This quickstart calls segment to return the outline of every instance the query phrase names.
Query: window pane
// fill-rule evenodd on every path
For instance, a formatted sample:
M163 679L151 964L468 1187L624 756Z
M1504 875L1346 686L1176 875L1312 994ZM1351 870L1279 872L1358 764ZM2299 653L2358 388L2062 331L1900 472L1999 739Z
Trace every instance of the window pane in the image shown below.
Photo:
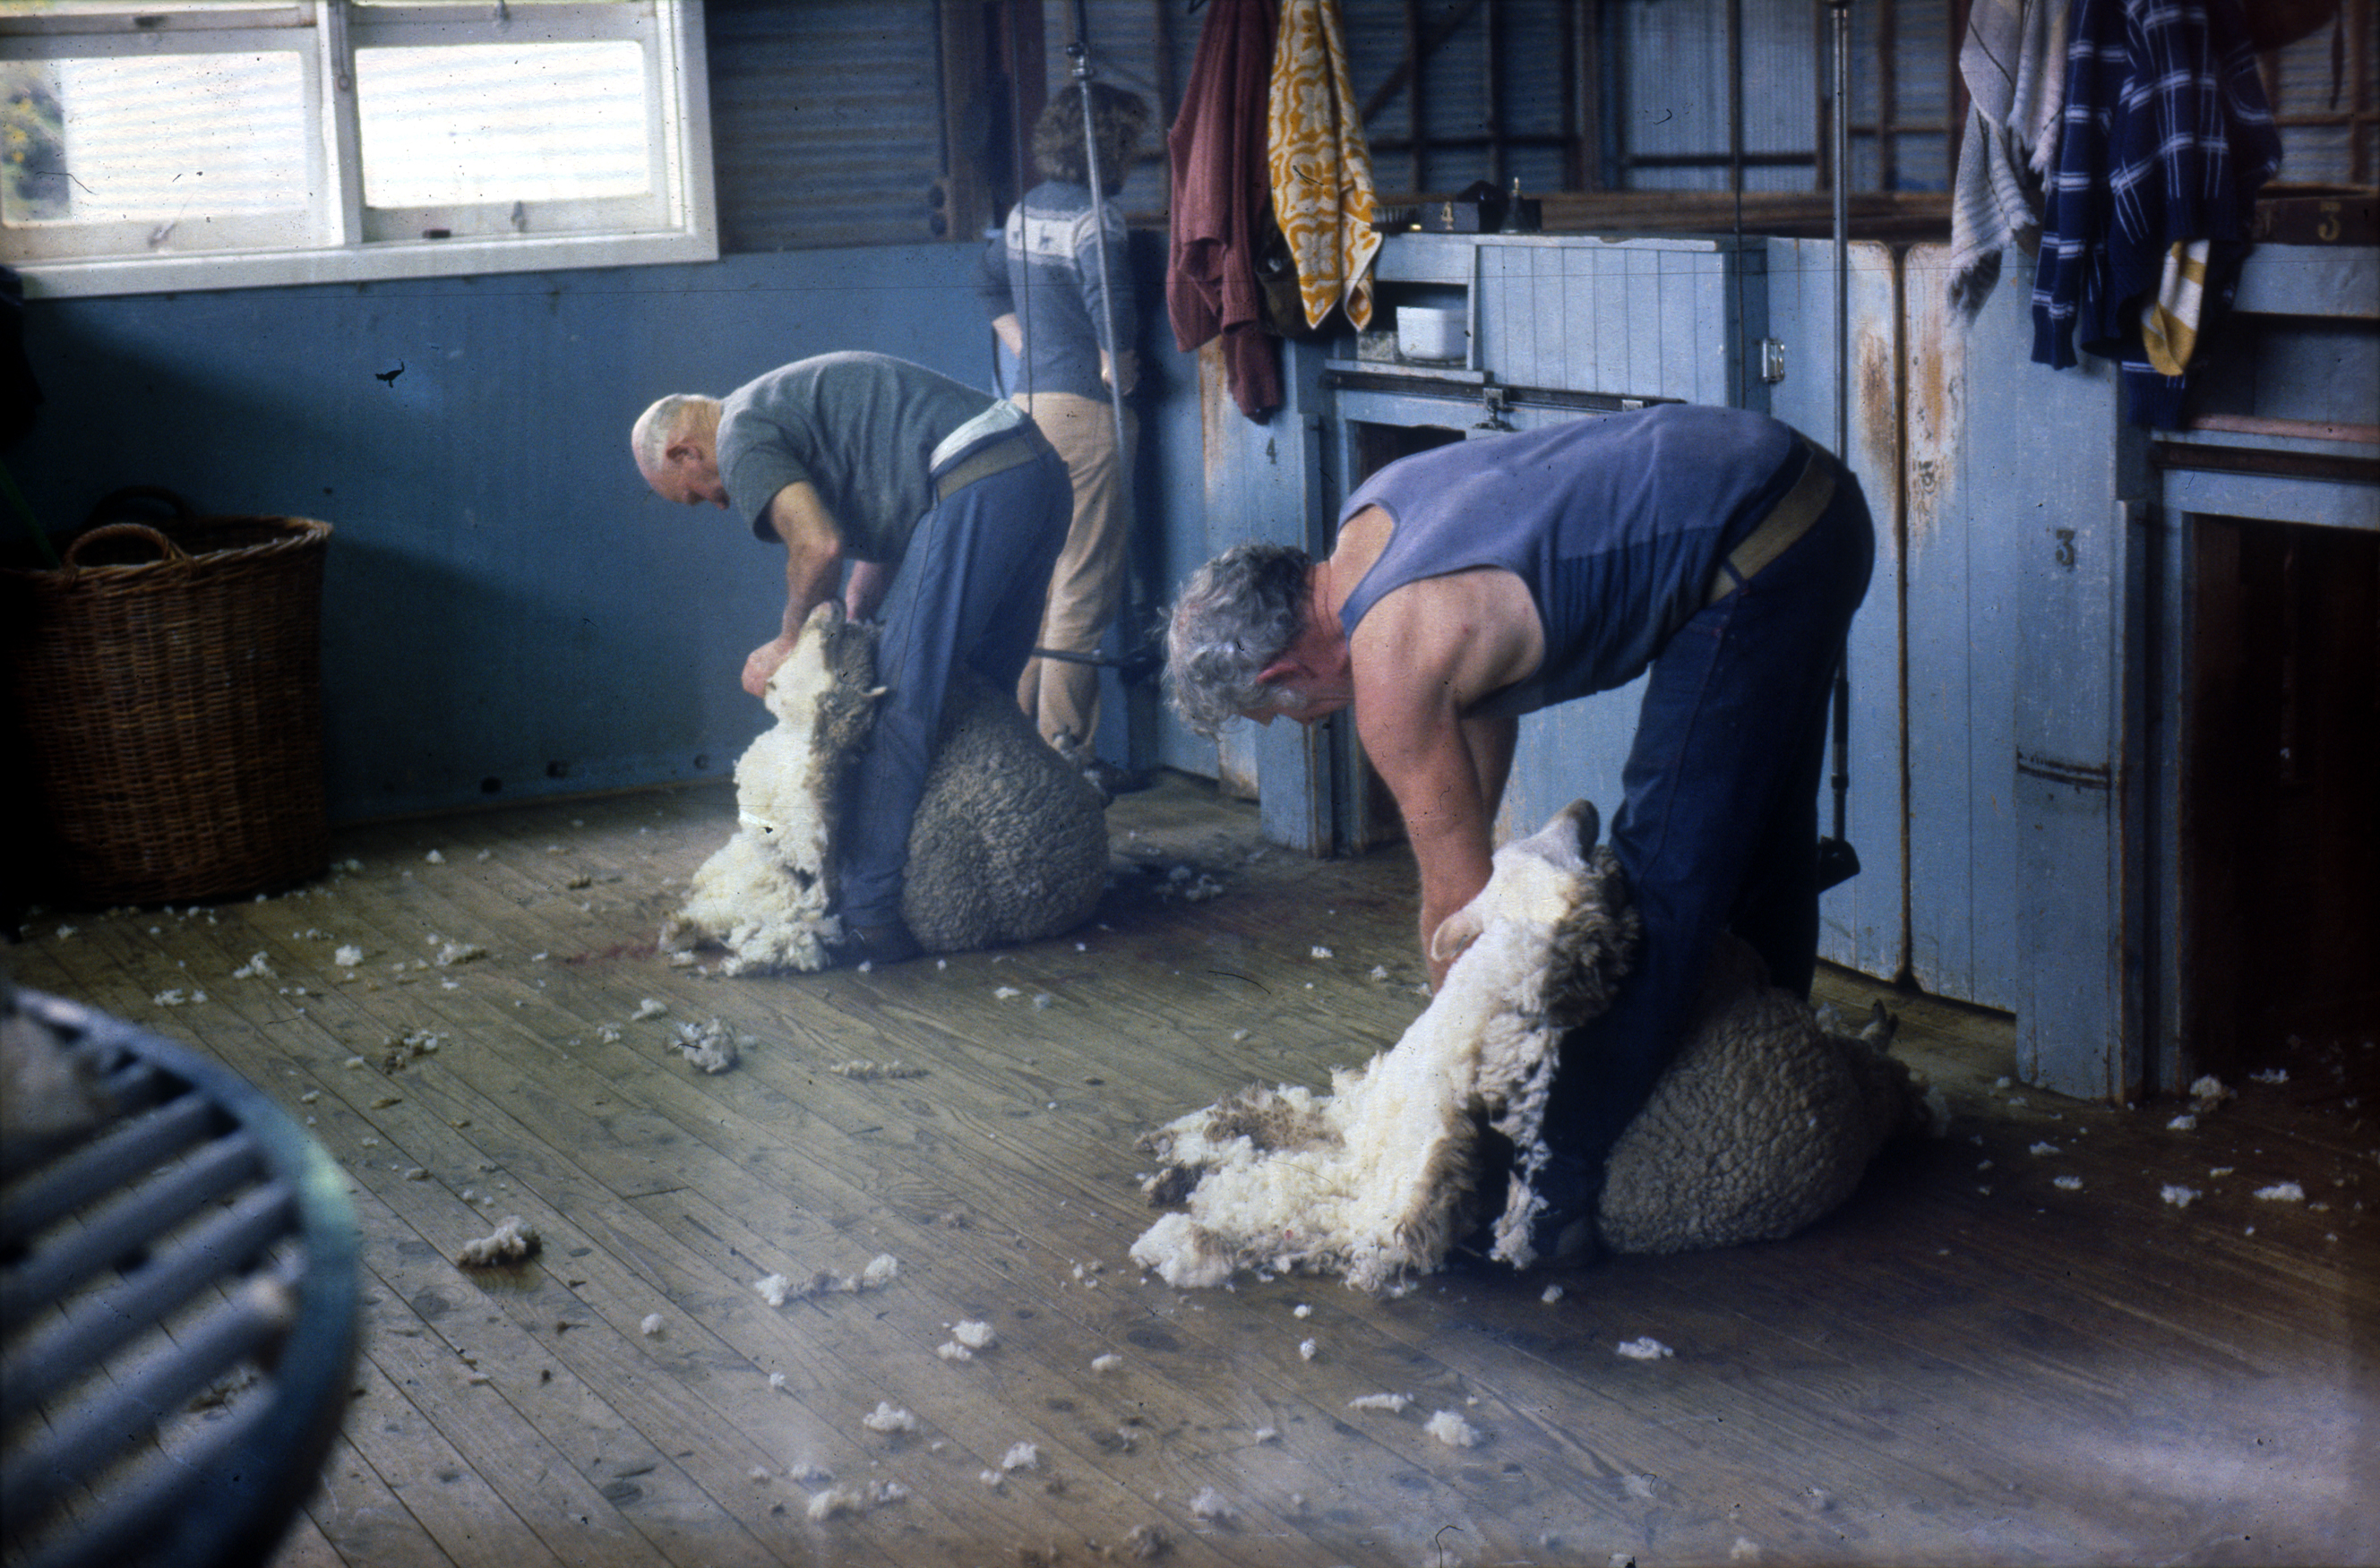
M356 55L365 204L384 208L579 199L644 194L649 186L644 52L634 41L595 42L359 48Z
M170 222L304 208L309 199L302 63L293 53L261 54L164 54L142 58L76 58L11 65L0 78L0 158L6 158L6 179L0 179L0 217L9 223L121 221Z

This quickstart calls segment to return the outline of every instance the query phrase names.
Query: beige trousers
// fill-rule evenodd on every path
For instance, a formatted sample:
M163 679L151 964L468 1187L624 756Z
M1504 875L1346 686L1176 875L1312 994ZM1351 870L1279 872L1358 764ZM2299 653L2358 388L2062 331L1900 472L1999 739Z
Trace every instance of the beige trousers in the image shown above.
M1064 461L1074 485L1074 512L1068 537L1052 574L1037 646L1093 656L1120 603L1124 580L1130 531L1130 476L1116 449L1114 419L1109 404L1075 394L1047 392L1015 397ZM1098 723L1100 669L1095 665L1036 657L1026 664L1017 690L1020 706L1043 737L1062 749L1089 746ZM1127 405L1123 413L1127 446L1136 440L1136 416Z

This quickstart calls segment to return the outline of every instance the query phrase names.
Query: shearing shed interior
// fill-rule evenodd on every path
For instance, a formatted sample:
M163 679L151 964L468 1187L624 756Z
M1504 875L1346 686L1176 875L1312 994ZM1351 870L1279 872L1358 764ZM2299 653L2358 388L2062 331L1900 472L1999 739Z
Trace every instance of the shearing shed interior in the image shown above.
M0 621L7 1050L0 1108L0 1562L358 1568L832 1564L2365 1563L2380 1552L2380 2L2364 0L0 0ZM1529 1263L1450 1242L1505 1190L1539 1172L1481 1041L1551 1050L1570 924L1525 899L1630 799L1644 677L1518 720L1473 946L1440 973L1415 930L1429 848L1352 709L1207 734L1170 701L1166 611L1209 557L1250 544L1338 559L1376 475L1679 405L1781 419L1866 500L1876 552L1827 695L1815 1012L1785 996L1796 1037L1841 1044L1881 1015L1900 1117L1787 1235L1656 1251L1605 1246ZM1071 853L1084 897L1045 931L852 947L820 860L766 863L808 911L759 937L723 850L796 838L738 760L827 726L788 694L840 657L786 621L799 553L671 488L679 426L631 450L648 405L851 350L947 377L1035 476L1058 469L1000 316L1008 220L1044 179L1035 128L1099 90L1146 105L1131 157L1084 180L1123 368L1117 603L1060 663L1096 671L1097 728L1051 747L988 685L1034 768L1092 802L1088 840L967 803L1023 766L974 761L945 814L1012 858L950 861L950 895L999 894ZM1269 1197L1367 1137L1386 1150L1327 1211L1169 1252L1234 1160ZM1756 1167L1736 1125L1805 1118L1746 1091L1713 1123L1670 1103L1696 1162L1648 1168L1649 1201L1683 1213ZM2119 251L2152 274L2114 339L2058 354L2057 301ZM1326 1247L1430 1128L1470 1161L1414 1170L1389 1250ZM2128 229L2137 180L2223 184L2193 225ZM1026 469L905 467L930 524ZM820 762L808 798L833 834L877 803ZM2188 44L2139 95L2150 36ZM2169 138L2143 101L2203 115Z

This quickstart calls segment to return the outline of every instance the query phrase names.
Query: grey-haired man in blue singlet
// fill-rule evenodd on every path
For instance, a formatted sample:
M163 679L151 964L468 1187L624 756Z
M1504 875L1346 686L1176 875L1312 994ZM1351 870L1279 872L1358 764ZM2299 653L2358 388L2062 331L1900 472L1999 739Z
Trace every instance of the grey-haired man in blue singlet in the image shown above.
M1492 827L1510 771L1521 714L1650 676L1610 834L1646 928L1643 955L1611 1010L1564 1043L1567 1057L1597 1062L1596 1073L1558 1072L1546 1126L1567 1196L1540 1224L1541 1251L1594 1200L1603 1158L1672 1055L1718 932L1730 929L1762 956L1774 983L1806 995L1815 971L1817 931L1816 819L1827 698L1837 654L1873 570L1873 524L1856 481L1834 459L1775 419L1741 410L1675 404L1437 448L1388 464L1342 508L1336 549L1320 562L1287 546L1242 545L1208 563L1186 584L1169 621L1169 684L1185 722L1210 734L1233 717L1312 722L1351 706L1366 753L1397 799L1421 876L1421 945L1488 879Z

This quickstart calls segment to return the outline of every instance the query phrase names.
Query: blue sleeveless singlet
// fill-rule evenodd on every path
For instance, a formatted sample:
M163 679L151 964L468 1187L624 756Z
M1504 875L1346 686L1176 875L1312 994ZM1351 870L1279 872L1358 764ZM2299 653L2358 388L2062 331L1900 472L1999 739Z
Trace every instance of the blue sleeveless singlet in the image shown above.
M1643 411L1581 419L1544 429L1453 443L1393 462L1362 485L1341 512L1342 525L1366 506L1379 506L1395 524L1390 540L1340 611L1348 635L1382 596L1411 582L1476 567L1500 567L1522 578L1543 621L1547 652L1535 673L1491 694L1468 711L1484 718L1514 715L1624 684L1645 669L1677 629L1704 605L1722 555L1779 501L1799 473L1800 439L1790 427L1765 415L1721 407L1664 404Z

